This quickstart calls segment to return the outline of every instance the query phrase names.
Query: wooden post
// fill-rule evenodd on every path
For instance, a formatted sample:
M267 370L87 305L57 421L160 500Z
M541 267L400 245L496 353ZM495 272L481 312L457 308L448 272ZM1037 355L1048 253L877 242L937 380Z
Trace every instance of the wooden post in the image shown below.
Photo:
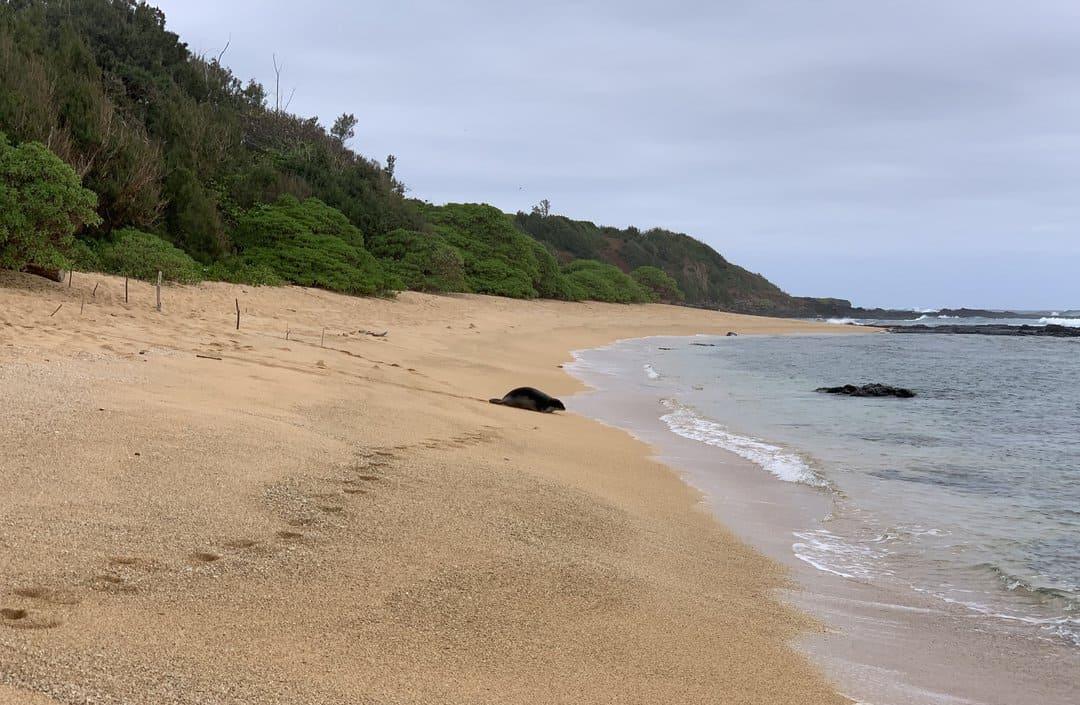
M95 298L96 298L96 291L99 285L99 281L98 283L95 283L95 286L92 292L92 297Z
M240 310L238 298L235 300L236 310L236 330L240 330Z
M69 272L69 287L70 289L72 285L73 275L74 273L72 269Z
M159 313L162 310L161 299L162 272L159 270L158 272L156 290L156 309Z
M62 302L50 315L50 317L52 317L62 308L63 304Z
M80 311L80 317L83 313L84 308L85 306L85 295L84 293L81 300Z
M325 335L326 329L327 328L323 327L321 337L320 347L325 347Z
M290 335L291 329L287 327L286 333L285 336L285 340L288 341Z
M128 279L129 278L125 277L125 303L128 303Z

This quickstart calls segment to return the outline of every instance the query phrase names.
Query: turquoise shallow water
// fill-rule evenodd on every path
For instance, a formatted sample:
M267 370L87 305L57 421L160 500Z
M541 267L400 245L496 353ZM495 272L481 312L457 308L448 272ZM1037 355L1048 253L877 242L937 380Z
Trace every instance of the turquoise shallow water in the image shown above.
M657 411L671 432L745 456L782 481L813 485L836 496L835 511L824 523L793 536L792 550L798 558L823 571L862 581L888 581L963 607L984 618L1025 625L1042 637L1080 645L1080 390L1080 340L997 337L872 335L862 336L699 338L673 341L637 340L582 354L582 360L597 365L633 360L642 382L664 402ZM838 398L813 392L818 386L881 382L913 388L919 396L911 400Z

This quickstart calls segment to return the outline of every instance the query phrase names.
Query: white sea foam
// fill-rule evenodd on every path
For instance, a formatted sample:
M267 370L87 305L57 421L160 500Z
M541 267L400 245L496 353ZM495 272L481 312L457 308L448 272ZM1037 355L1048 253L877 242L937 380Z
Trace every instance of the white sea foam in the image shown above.
M719 423L702 417L690 408L671 400L663 400L663 405L671 411L661 418L675 434L730 451L760 466L781 480L819 487L827 486L824 480L814 472L804 459L792 451L752 438L732 433Z
M792 533L797 540L792 544L792 550L797 558L822 571L850 579L869 580L873 577L892 573L881 568L880 562L888 554L888 550L882 545L890 537L884 535L865 542L855 542L823 529Z
M841 318L829 318L826 322L830 324L843 325L852 324L857 325L861 325L856 319L847 317Z
M946 320L958 319L960 316L938 315L932 315L925 313L914 320L918 321L935 319Z
M661 376L652 366L651 364L645 364L643 368L647 377L651 380L658 380Z
M1080 318L1043 317L1039 319L1039 323L1045 325L1051 324L1069 327L1080 327Z
M912 585L912 589L918 592L930 595L947 603L958 605L977 613L1002 620L1027 624L1039 627L1044 631L1071 642L1076 646L1080 646L1080 618L1069 616L1047 617L1040 617L1002 612L996 607L971 600L964 600L944 594L940 591Z

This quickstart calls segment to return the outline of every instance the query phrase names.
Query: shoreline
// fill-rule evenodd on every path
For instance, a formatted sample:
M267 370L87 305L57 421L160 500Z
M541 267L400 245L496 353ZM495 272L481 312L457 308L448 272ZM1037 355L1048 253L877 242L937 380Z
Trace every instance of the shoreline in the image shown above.
M655 386L660 376L641 371L644 365L651 367L653 355L641 339L578 352L575 373L593 389L575 399L589 415L633 435L653 449L653 457L669 465L689 484L702 493L710 511L739 537L784 566L798 583L795 589L780 589L783 600L822 621L828 627L825 633L808 633L799 639L800 648L837 683L841 692L857 701L885 705L924 705L928 703L993 703L1003 705L1030 700L1067 704L1075 694L1069 675L1071 663L1080 668L1080 652L1063 644L1045 643L1022 630L1003 625L982 630L968 611L876 581L849 580L807 565L792 551L793 536L813 529L835 510L835 488L776 478L769 469L728 449L711 446L673 432L659 417L671 408L656 409L659 400L675 393L674 387L664 394ZM674 347L686 341L660 337L655 344Z
M133 283L130 305L122 302L122 279L87 274L83 285L102 284L96 295L6 273L0 279L0 377L9 395L0 420L11 431L0 443L5 475L0 600L0 702L35 695L42 702L337 703L361 700L427 702L665 702L845 703L790 642L816 625L772 596L787 580L780 567L739 540L701 507L700 495L626 433L574 414L538 415L486 404L488 396L527 383L559 396L585 388L561 369L571 350L652 334L827 331L823 325L660 306L627 306L404 294L394 301L348 298L306 288L257 289L219 284L166 288L163 314L152 311L152 286ZM240 332L234 331L234 297L244 313ZM390 331L384 339L363 330Z

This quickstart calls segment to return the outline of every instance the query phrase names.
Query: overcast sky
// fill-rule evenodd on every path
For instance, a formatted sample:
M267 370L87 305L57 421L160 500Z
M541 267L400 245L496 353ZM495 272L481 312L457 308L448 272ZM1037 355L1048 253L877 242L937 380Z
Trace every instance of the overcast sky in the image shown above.
M392 152L411 195L427 200L488 202L512 213L548 197L557 213L610 225L661 226L694 235L737 263L764 274L794 295L838 295L864 305L1080 308L1080 3L1076 0L738 0L707 2L548 2L399 0L395 2L208 0L160 1L170 27L194 50L215 54L232 38L224 61L243 79L255 77L273 91L273 52L284 66L282 92L296 90L290 110L329 123L344 111L360 119L352 148L381 161Z

